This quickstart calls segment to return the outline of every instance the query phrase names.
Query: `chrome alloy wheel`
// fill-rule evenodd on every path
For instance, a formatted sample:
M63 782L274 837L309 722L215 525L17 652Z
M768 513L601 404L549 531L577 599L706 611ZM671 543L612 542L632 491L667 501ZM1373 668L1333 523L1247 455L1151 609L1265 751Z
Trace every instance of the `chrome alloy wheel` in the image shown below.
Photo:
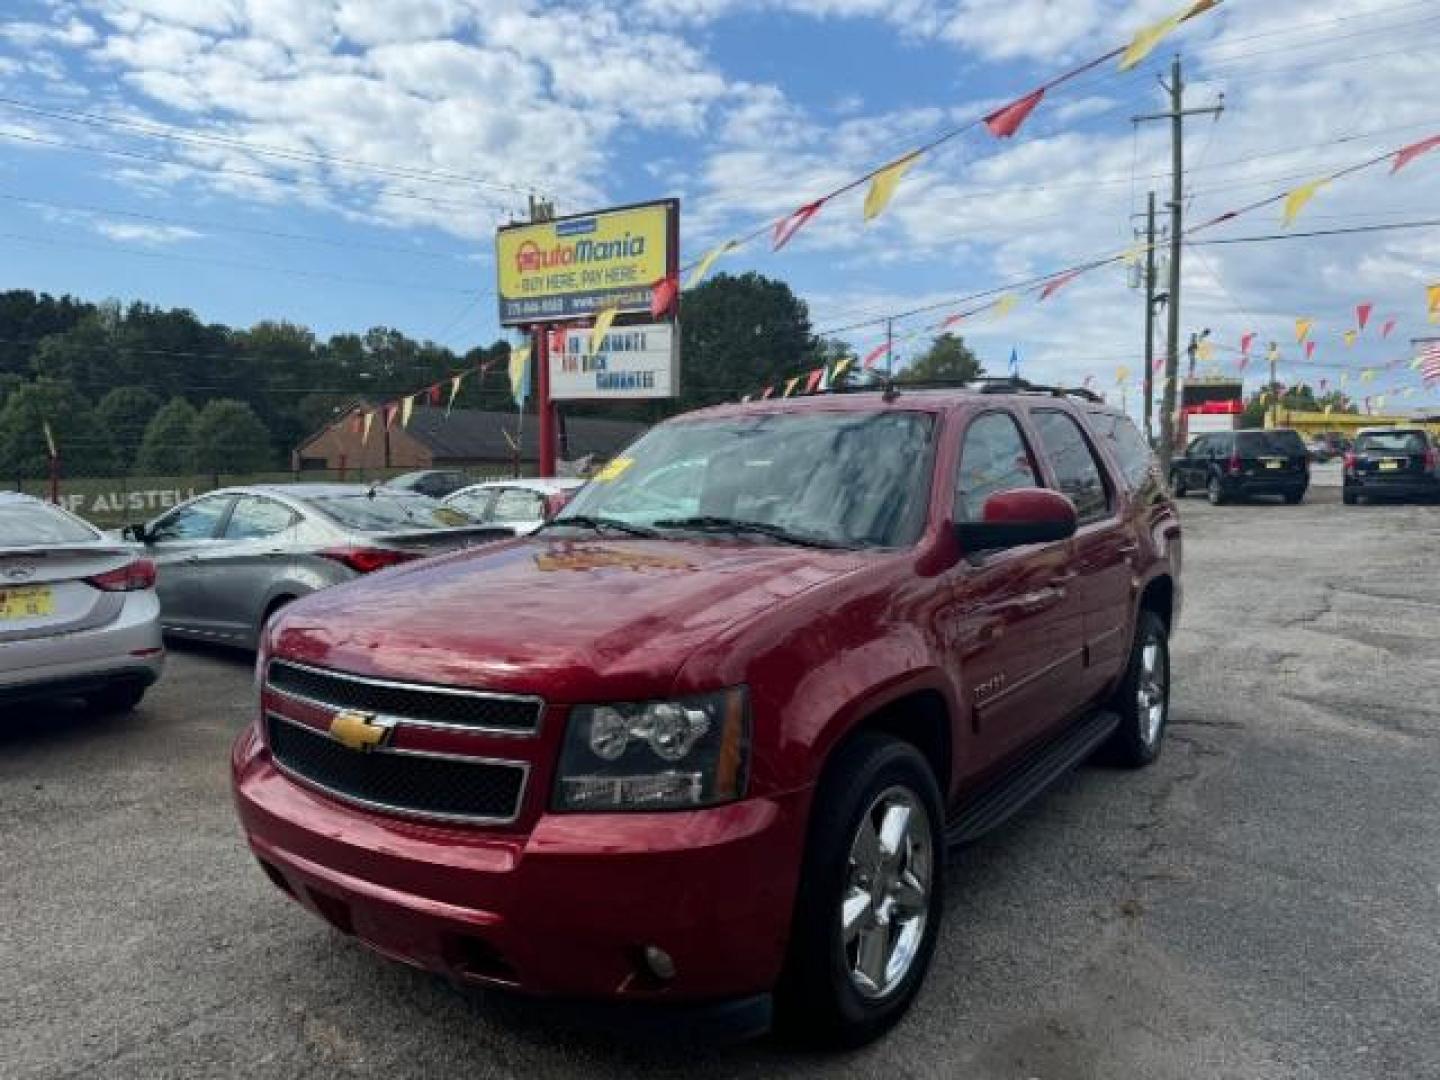
M1140 669L1137 681L1137 700L1142 738L1147 746L1153 747L1159 739L1166 717L1168 706L1168 661L1166 653L1160 641L1150 636L1141 647Z
M931 901L935 854L929 815L921 800L909 788L894 786L878 794L862 817L851 845L847 878L841 908L841 945L852 986L864 998L877 1001L894 991L912 968L923 942Z

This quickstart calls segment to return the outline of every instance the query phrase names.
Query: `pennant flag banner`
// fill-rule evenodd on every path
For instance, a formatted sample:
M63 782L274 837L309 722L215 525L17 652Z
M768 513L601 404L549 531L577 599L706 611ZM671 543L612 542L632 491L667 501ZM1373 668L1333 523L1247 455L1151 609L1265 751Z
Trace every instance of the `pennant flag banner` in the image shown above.
M736 241L731 240L709 250L702 258L693 271L687 283L687 288L693 288L702 281L719 258L729 252L735 249L737 245Z
M865 357L862 362L862 367L867 370L871 369L881 356L885 355L891 346L887 343L882 343L874 348Z
M1241 338L1240 347L1242 354L1248 356L1250 351L1251 346L1257 334L1252 332L1244 334Z
M807 377L805 387L805 392L813 394L819 385L825 373L825 368L823 367L812 370Z
M996 321L1003 319L1018 303L1019 299L1015 294L1011 293L1003 296L993 304L994 317Z
M799 377L797 376L787 380L781 397L789 397L793 391L795 386L799 381Z
M456 399L460 391L462 382L464 377L462 373L453 377L450 381L450 393L446 411L447 419L452 410Z
M761 393L760 400L767 400L773 395L773 386L767 386Z
M1009 138L1014 136L1024 122L1043 99L1046 90L1042 87L986 116L983 121L990 133L997 138Z
M349 428L352 434L356 434L360 433L363 420L362 413L356 412L350 418Z
M776 224L774 228L772 250L778 251L785 247L794 235L819 212L825 200L821 199L804 205Z
M1208 362L1214 359L1214 348L1213 343L1207 340L1201 340L1197 346L1197 355L1199 359Z
M385 406L385 426L387 430L392 429L394 420L398 412L398 405L392 403Z
M957 313L946 317L940 325L940 329L945 329L958 323L966 317L964 313Z
M1415 159L1440 146L1440 135L1436 135L1417 142L1401 149L1394 156L1394 163L1391 170L1391 175L1399 171Z
M1117 386L1122 386L1128 381L1130 374L1130 369L1123 365L1117 368L1116 375L1116 382Z
M1373 304L1369 303L1363 303L1358 305L1356 309L1358 329L1362 331L1366 328L1373 309Z
M879 215L889 203L900 181L906 173L920 158L919 152L915 152L886 166L875 173L871 180L871 185L864 202L864 220L869 221Z
M55 460L58 456L56 445L51 427L48 421L42 421L42 427L47 446L49 459Z
M1307 360L1313 360L1317 342L1312 340L1305 343L1305 355Z
M843 358L837 362L832 370L831 377L832 383L840 378L847 370L851 363L851 358Z
M511 351L508 365L512 396L517 408L522 408L529 395L530 381L529 363L531 350L529 346L522 346Z
M1311 182L1293 190L1286 196L1281 224L1287 227L1291 225L1304 207L1312 200L1320 189L1330 182L1331 177L1326 177Z
M1122 253L1121 260L1126 266L1134 265L1146 251L1149 245L1142 241L1131 246Z
M1296 336L1297 342L1304 342L1307 338L1313 326L1313 319L1297 319L1295 324L1296 328Z
M1038 300L1042 302L1052 296L1062 288L1079 276L1082 271L1077 269L1069 272L1053 279L1045 285Z
M363 417L362 447L368 443L374 418L374 412L366 412Z
M1440 284L1434 284L1427 287L1427 310L1432 314L1440 310Z
M441 397L442 389L441 384L437 383L428 388L428 398L430 406L438 406Z
M1203 13L1216 5L1220 0L1198 0L1175 14L1139 30L1121 56L1118 70L1127 72L1143 61L1163 39L1173 32L1181 23Z
M1342 336L1347 348L1353 347L1358 335L1356 330L1346 330Z
M1397 324L1397 320L1392 318L1386 321L1381 332L1382 339L1388 337L1394 329Z
M589 343L589 352L592 356L599 351L605 335L615 320L618 310L614 307L607 307L599 312L596 316Z
M402 428L408 427L413 411L415 395L409 395L403 399L401 411L401 424Z
M678 293L678 278L673 275L667 275L655 283L652 290L652 297L650 309L651 318L659 320L672 308Z

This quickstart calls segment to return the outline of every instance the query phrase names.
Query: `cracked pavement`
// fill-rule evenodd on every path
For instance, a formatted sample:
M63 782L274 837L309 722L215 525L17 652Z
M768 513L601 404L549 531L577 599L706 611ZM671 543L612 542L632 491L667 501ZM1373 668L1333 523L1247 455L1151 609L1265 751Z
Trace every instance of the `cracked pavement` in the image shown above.
M1161 762L1139 774L1088 766L956 861L946 899L945 924L930 980L911 1015L882 1043L842 1057L801 1056L767 1041L735 1046L685 1044L588 1025L560 1010L456 992L439 980L383 961L296 908L264 880L245 851L232 818L226 777L228 743L249 717L251 673L246 657L207 651L176 652L165 680L133 717L102 721L71 711L0 715L0 1012L7 1020L0 1075L15 1080L56 1077L559 1076L816 1077L1118 1078L1433 1077L1440 1068L1440 734L1440 508L1339 506L1338 490L1317 489L1305 505L1211 506L1184 500L1186 609L1174 650L1173 723Z

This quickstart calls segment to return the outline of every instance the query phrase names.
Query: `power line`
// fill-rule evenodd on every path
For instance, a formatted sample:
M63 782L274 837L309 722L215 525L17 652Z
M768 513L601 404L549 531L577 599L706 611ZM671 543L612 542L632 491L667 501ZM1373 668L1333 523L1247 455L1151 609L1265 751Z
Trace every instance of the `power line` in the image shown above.
M1440 226L1440 218L1422 220L1321 230L1267 234L1186 242L1190 246L1211 246L1279 241L1328 236L1358 234L1433 227Z

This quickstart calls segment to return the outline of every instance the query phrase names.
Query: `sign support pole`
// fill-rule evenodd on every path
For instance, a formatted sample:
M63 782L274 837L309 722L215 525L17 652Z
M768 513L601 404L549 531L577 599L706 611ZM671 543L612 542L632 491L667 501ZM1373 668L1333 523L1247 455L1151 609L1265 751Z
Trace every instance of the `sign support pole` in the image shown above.
M535 384L537 388L537 400L539 416L538 440L539 444L538 454L539 474L541 478L553 478L556 474L555 408L551 399L549 359L550 331L548 327L542 326L535 330L532 348L532 357L537 367Z

